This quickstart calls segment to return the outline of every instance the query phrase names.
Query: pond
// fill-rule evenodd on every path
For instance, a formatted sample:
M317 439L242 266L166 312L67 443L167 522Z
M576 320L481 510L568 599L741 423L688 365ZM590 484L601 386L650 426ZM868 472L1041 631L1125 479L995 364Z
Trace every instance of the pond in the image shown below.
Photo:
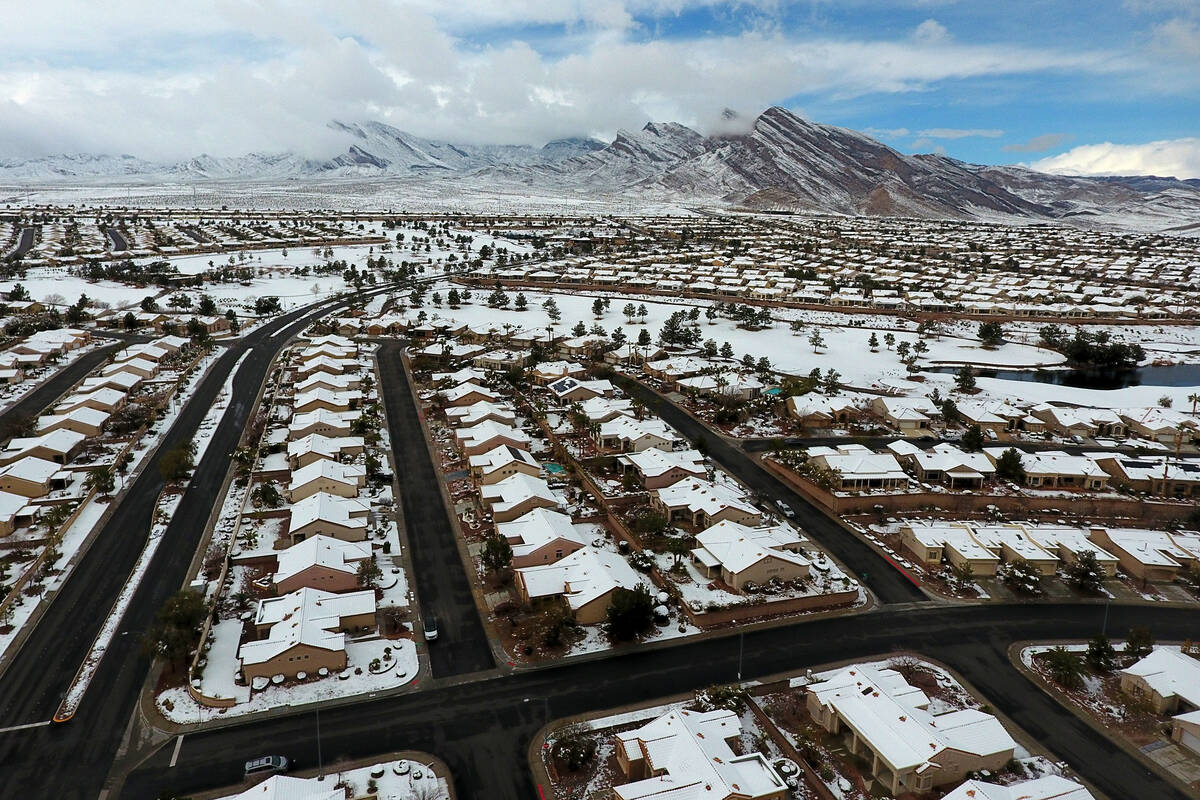
M976 376L1009 380L1045 383L1080 388L1110 390L1142 385L1147 386L1181 387L1200 386L1200 364L1174 364L1159 366L1151 366L1122 370L1090 368L1022 370L979 368L975 369ZM923 370L927 372L954 374L960 369L956 367L932 367Z

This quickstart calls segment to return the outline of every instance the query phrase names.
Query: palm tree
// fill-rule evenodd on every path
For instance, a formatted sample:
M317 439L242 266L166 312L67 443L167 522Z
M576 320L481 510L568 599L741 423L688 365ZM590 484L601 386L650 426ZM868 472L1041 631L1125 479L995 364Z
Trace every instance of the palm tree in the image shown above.
M1200 394L1192 393L1186 399L1192 403L1192 415L1195 416L1196 412L1197 404L1200 403Z

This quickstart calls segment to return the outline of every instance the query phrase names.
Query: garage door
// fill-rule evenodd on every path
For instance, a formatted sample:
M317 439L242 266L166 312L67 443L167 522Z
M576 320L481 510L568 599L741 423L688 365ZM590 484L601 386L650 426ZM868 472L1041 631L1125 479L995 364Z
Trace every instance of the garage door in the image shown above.
M1200 736L1186 731L1182 732L1181 742L1182 746L1196 753L1200 754Z

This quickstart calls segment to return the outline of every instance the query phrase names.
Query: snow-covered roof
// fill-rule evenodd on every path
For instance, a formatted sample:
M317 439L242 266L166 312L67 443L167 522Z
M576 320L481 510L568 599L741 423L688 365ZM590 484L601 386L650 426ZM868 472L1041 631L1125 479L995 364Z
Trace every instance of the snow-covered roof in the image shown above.
M220 800L345 800L346 792L345 788L337 788L331 780L320 781L316 778L301 778L284 775L272 775L268 779L234 795L228 796Z
M489 473L513 463L522 463L536 468L541 466L527 451L508 445L501 445L482 454L468 457L469 465L472 469L480 469L485 473Z
M353 498L343 498L323 492L318 492L293 504L290 509L289 532L293 532L319 520L332 523L347 528L365 528L367 524L366 515L369 509L365 503Z
M806 558L785 548L797 547L805 540L790 527L781 525L775 526L749 527L732 521L721 521L696 535L698 550L702 549L730 572L736 574L768 557L774 557L801 567L807 567L810 563Z
M527 445L531 440L528 434L518 428L492 420L485 420L475 425L456 429L455 436L460 445L468 448L478 446L498 437L502 437L514 442Z
M86 435L75 431L60 428L37 436L11 439L0 456L5 460L10 460L34 449L43 448L49 451L66 454L87 439Z
M364 542L348 542L322 535L316 535L297 543L277 553L277 568L273 578L275 583L280 583L314 566L320 566L336 571L351 574L355 573L358 562L371 557L371 544Z
M60 465L44 459L30 456L21 459L0 468L0 477L11 477L39 484L44 484L61 469Z
M442 395L448 402L453 403L463 398L474 394L478 394L485 398L493 400L497 400L499 396L490 390L473 382L466 382L442 391Z
M553 564L541 565L519 569L528 595L530 599L560 595L564 596L572 609L576 610L601 597L618 587L633 589L640 583L640 577L624 558L617 553L588 546L580 549Z
M366 474L365 466L353 464L344 464L325 459L320 459L293 471L289 485L289 490L295 490L315 480L326 479L339 483L356 486L360 485Z
M822 705L832 707L843 721L895 770L920 769L947 748L981 756L991 755L1015 749L1015 742L996 718L975 709L957 710L935 716L927 711L928 699L919 689L908 684L901 675L893 670L852 664L827 680L806 687Z
M538 508L530 511L513 521L496 524L496 531L511 543L514 557L521 557L557 539L563 539L583 545L587 544L585 537L573 524L568 516L560 512L545 508Z
M1200 708L1200 661L1175 648L1167 647L1157 647L1149 654L1121 672L1128 675L1140 677L1153 691L1164 698L1178 697L1189 705Z
M1046 775L1038 778L1007 785L987 783L976 780L968 780L943 797L943 800L1095 800L1094 796L1081 784L1057 775Z
M652 447L640 452L625 454L619 458L632 465L645 477L656 477L667 473L674 469L682 469L698 477L706 475L704 456L695 450L670 451Z
M786 791L786 785L760 752L738 756L730 748L728 740L741 735L742 727L737 715L725 708L706 712L675 709L639 728L617 734L618 743L638 759L645 758L648 772L653 777L612 787L614 796L620 800L722 800L729 797L752 799L775 796Z
M289 457L296 457L310 453L314 453L327 458L335 458L344 450L364 447L365 441L363 437L328 437L321 434L309 434L297 440L288 443L287 450Z
M740 491L723 484L716 484L702 479L689 479L655 490L664 505L670 508L686 508L692 513L702 511L710 517L726 508L730 508L757 516L759 512Z
M480 487L481 498L492 504L493 511L502 512L531 498L537 497L557 505L558 499L549 488L545 480L521 473L517 473L494 484Z
M263 663L299 644L335 651L344 649L344 635L333 630L339 627L343 617L373 614L376 608L375 591L371 590L338 594L306 587L280 597L261 600L255 618L255 626L271 626L267 638L243 643L239 649L239 656L243 664Z

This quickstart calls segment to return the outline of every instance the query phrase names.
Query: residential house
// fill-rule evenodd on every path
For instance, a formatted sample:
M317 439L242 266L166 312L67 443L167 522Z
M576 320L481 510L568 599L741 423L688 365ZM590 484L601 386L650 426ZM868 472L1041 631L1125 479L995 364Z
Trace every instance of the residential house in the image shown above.
M475 481L481 485L493 484L519 473L535 477L541 473L541 465L525 450L507 444L496 447L482 454L470 456L468 460L470 472Z
M1016 743L995 717L971 707L935 715L929 712L930 699L919 689L909 684L897 671L853 664L824 680L806 686L808 711L814 721L832 734L846 734L848 752L865 758L871 774L893 795L910 792L926 793L935 787L961 781L971 772L1002 769L1014 756Z
M63 414L82 408L90 408L112 414L121 408L127 400L127 393L114 388L102 388L86 393L77 393L69 396L59 403L56 409L56 414Z
M276 554L276 567L271 578L277 595L284 595L303 588L311 588L336 593L353 591L361 589L357 573L359 564L373 557L371 545L366 542L349 542L321 535L315 535L294 544Z
M35 426L35 432L39 434L47 433L59 429L69 430L91 437L99 436L102 432L105 424L112 415L108 412L86 407L80 407L65 413L49 415L39 417Z
M356 409L362 401L362 393L358 391L349 391L334 392L321 388L317 388L294 396L292 403L294 412L299 413L306 413L318 410L323 410L337 413Z
M360 390L361 386L361 377L355 374L334 374L323 372L316 372L294 385L297 396L319 388L332 392L342 392Z
M85 434L61 428L42 435L31 437L15 438L11 440L0 454L0 466L31 456L58 464L65 464L79 452L87 438Z
M496 525L496 533L507 540L512 548L512 567L521 568L556 562L587 545L586 537L571 521L570 517L560 512L547 508L535 508L514 520Z
M707 479L708 473L704 458L697 450L673 451L654 447L637 452L633 452L619 456L617 460L618 470L635 475L638 483L646 490L656 490L690 478Z
M330 412L323 409L294 415L288 426L288 441L296 441L312 435L319 435L330 438L343 438L351 436L354 421L361 417L361 411L341 412Z
M347 456L355 456L364 452L365 442L364 437L330 437L314 432L297 440L287 442L287 454L290 468L294 470L320 460L340 460Z
M356 497L359 491L365 484L366 471L364 466L352 464L344 464L327 460L317 460L292 472L291 479L287 490L290 501L295 503L320 492L346 498Z
M345 498L322 492L317 492L293 504L290 509L288 536L293 543L318 535L330 537L344 541L361 542L366 538L369 513L368 504L354 498Z
M641 578L624 557L614 552L588 546L579 549L554 563L517 569L514 574L516 587L523 602L531 605L549 602L565 602L579 624L596 624L605 620L613 592L618 588L632 590L641 583Z
M484 387L472 382L467 382L455 386L440 393L448 407L466 407L482 401L495 403L500 400L499 395Z
M789 581L808 577L811 562L800 553L804 539L794 529L783 525L752 527L729 521L721 521L696 535L697 547L691 551L693 561L711 578L719 578L727 585L741 592L747 583L762 585L774 579Z
M617 764L629 783L613 786L613 800L682 800L686 798L703 798L707 800L785 800L789 795L788 786L761 752L738 755L730 745L737 741L740 752L744 735L738 715L729 710L695 711L677 708L640 727L615 735Z
M58 464L38 457L26 456L0 467L0 491L29 498L43 497L49 493L61 468Z
M545 386L565 377L580 377L586 373L586 368L577 362L561 361L540 362L531 370L530 379L536 385Z
M1137 491L1178 498L1200 497L1200 458L1183 458L1155 455L1134 456L1112 451L1104 451L1086 454L1113 478L1113 482Z
M907 489L910 479L892 453L875 453L860 445L843 445L836 449L821 447L808 448L809 464L819 470L827 470L836 491L872 491L876 490L891 491Z
M797 420L804 428L823 428L851 423L861 412L859 405L851 398L837 396L831 397L810 392L804 395L789 396L785 402L787 416Z
M900 531L902 543L916 559L930 569L938 569L944 559L953 567L959 569L969 568L972 575L980 577L993 577L1000 562L998 554L989 549L973 536L970 526L962 523L914 522L901 527Z
M1006 785L985 782L974 779L966 781L944 796L941 800L1097 800L1083 785L1061 776L1051 774Z
M917 435L929 431L934 420L940 418L940 411L929 399L916 397L876 397L871 401L870 408L873 413L898 430L903 435Z
M618 416L633 417L633 401L625 398L619 399L604 397L593 397L582 402L579 407L582 414L592 423L600 423L607 422Z
M492 421L485 421L471 427L456 429L455 434L457 444L467 456L479 455L498 447L505 445L520 449L528 449L531 443L531 437L520 429Z
M1154 530L1092 527L1088 535L1089 539L1118 558L1122 570L1127 574L1142 581L1174 581L1180 572L1200 568L1200 535L1182 531L1172 533Z
M547 388L559 401L565 403L580 402L597 397L607 397L613 394L614 388L609 380L582 380L572 377L563 377L549 384Z
M303 588L283 596L261 600L254 618L254 625L259 639L242 643L238 652L243 680L249 684L256 676L269 679L278 674L292 677L301 672L314 675L323 668L333 672L346 668L345 634L372 630L375 625L376 603L374 589L338 594L311 588Z
M640 452L652 448L666 450L671 449L679 438L675 431L659 418L651 418L640 420L625 416L617 416L600 424L593 434L593 438L599 449L614 450L621 452Z
M486 421L491 421L508 426L514 426L516 421L516 414L509 406L482 400L471 405L451 407L445 410L448 421L457 428L469 428Z
M651 492L651 505L666 517L669 523L680 523L694 530L702 530L722 521L731 521L750 526L762 523L762 515L745 497L739 490L725 484L716 484L705 480L689 479Z
M1073 455L1063 451L1019 451L1025 475L1024 485L1036 488L1051 489L1080 489L1090 491L1104 491L1109 483L1109 475L1090 457ZM993 464L997 463L1007 448L989 447L983 449Z
M499 482L480 487L480 498L483 505L491 511L493 521L497 523L511 521L536 508L558 508L559 500L549 488L545 480L520 473L516 473Z
M1120 687L1124 692L1149 704L1155 713L1161 715L1200 709L1200 660L1176 648L1164 646L1155 648L1152 652L1127 668L1120 670Z
M157 363L148 359L139 357L127 361L110 363L101 370L101 374L107 376L122 372L132 373L144 379L154 378L160 370Z

